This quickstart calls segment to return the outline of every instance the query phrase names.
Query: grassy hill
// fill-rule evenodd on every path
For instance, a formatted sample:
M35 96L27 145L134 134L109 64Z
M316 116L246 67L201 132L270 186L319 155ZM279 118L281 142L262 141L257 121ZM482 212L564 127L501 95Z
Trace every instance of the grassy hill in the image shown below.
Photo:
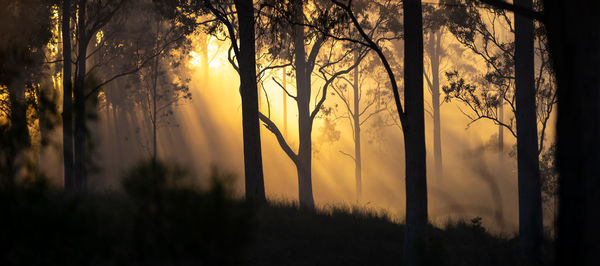
M298 208L292 204L280 203L265 204L231 199L225 187L216 182L212 190L204 192L174 185L169 178L169 171L163 166L153 166L150 170L147 165L139 168L126 178L123 191L70 194L50 189L40 182L24 187L4 188L0 190L0 265L402 265L403 225L390 221L386 215L354 207L342 207L316 211ZM488 234L479 218L469 221L450 224L443 229L430 227L424 255L430 265L520 265L516 240ZM545 257L549 262L553 256L549 252ZM548 243L548 251L552 244Z

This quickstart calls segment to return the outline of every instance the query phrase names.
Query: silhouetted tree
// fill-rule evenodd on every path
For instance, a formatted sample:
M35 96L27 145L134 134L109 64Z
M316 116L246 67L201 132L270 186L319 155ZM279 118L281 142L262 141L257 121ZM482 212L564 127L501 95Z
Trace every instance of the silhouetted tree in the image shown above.
M73 113L72 98L72 61L71 57L72 53L71 48L71 20L72 4L71 0L63 0L61 30L62 34L63 46L63 101L62 116L63 146L64 185L67 190L74 190L73 169L74 160L73 155L73 136L72 117Z
M581 1L577 3L545 0L543 18L547 27L550 53L556 73L558 88L558 115L557 122L558 162L560 173L559 201L558 256L558 265L597 265L599 261L598 256L600 249L600 233L598 227L600 215L596 208L600 205L600 181L600 138L600 104L600 49L600 17L597 13L600 9L600 1Z
M517 143L519 206L519 236L522 253L528 260L541 262L541 248L543 236L541 189L537 147L536 96L534 77L534 29L532 19L515 13L515 50L514 54L515 62L515 87L516 109ZM524 8L533 9L533 0L517 0L513 3Z
M403 109L400 99L400 92L392 69L385 55L382 50L363 29L352 8L352 0L345 4L339 1L331 0L346 12L362 38L359 42L373 50L380 58L389 76L400 121L404 135L405 147L406 181L406 225L404 249L404 256L406 265L420 265L425 258L423 254L419 254L423 251L425 238L424 236L428 219L427 210L426 161L425 147L424 120L423 85L423 30L421 1L416 0L404 1L403 8L405 50L404 51L404 102L407 110Z
M546 90L547 83L542 80L543 74L550 75L543 47L543 42L540 43L540 67L537 80L535 80L534 59L534 24L531 18L515 15L514 27L503 9L488 9L494 19L490 26L482 20L476 3L470 2L462 6L452 2L448 12L451 31L459 41L485 60L493 70L485 75L488 84L502 88L496 93L484 87L478 96L475 86L465 85L462 79L456 80L456 72L449 74L451 84L444 89L450 98L454 97L467 104L474 113L473 121L483 118L493 120L495 123L506 126L517 139L517 150L519 194L519 225L521 252L528 260L535 262L541 260L541 247L543 236L543 224L539 162L539 155L543 150L543 140L547 122L555 102L552 89ZM495 19L505 21L511 32L515 33L514 42L503 43L495 34ZM516 128L514 128L512 122L508 125L503 122L497 108L502 105L504 101L508 102L515 114ZM533 1L514 2L522 8L533 10ZM483 44L478 46L476 37L483 37ZM538 143L538 119L542 125ZM514 79L514 93L509 90ZM542 34L537 38L543 40Z

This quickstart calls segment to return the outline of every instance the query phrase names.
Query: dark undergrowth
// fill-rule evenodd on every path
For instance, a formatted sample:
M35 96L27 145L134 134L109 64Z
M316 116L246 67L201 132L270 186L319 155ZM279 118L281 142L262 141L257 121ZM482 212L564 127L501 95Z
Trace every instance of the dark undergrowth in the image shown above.
M288 203L261 204L232 199L222 176L214 172L212 189L205 191L178 185L174 177L180 173L162 164L146 163L133 170L124 180L123 191L67 193L48 188L42 181L23 186L0 189L0 265L402 265L403 225L391 221L385 214L353 207L337 207L318 211L303 209ZM524 265L519 259L516 239L510 239L488 234L478 218L471 221L453 223L442 229L430 227L423 258L429 265ZM544 257L549 262L552 257L549 251ZM545 246L551 250L551 242Z

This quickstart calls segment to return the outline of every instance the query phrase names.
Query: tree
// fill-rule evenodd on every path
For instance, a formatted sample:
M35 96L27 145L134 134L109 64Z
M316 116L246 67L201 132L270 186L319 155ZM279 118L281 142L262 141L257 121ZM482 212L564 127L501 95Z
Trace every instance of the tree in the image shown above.
M446 31L445 26L445 22L443 14L444 10L441 8L432 8L429 6L424 6L424 27L427 31L425 41L426 53L429 65L429 74L424 70L424 76L431 94L431 114L433 121L433 146L435 170L435 176L440 179L443 174L441 135L440 109L442 102L440 99L440 66L442 61L446 56L446 52L442 44L442 40Z
M85 146L90 145L86 121L89 114L86 110L96 108L95 104L85 107L98 101L99 91L116 80L136 73L148 66L160 55L170 48L173 43L182 40L190 31L189 23L180 20L181 30L170 33L176 36L154 50L142 52L134 43L129 42L121 43L118 39L125 36L117 30L104 34L103 30L109 28L113 25L119 25L127 15L127 8L136 6L127 4L134 0L78 0L76 9L78 18L83 18L77 20L77 31L75 35L77 51L75 62L76 70L73 80L73 113L75 117L73 143L73 169L69 170L69 165L65 164L65 183L73 184L65 187L69 190L82 190L86 188L87 180L87 162L89 158L89 152ZM171 20L176 17L162 6L157 4L156 8L162 12L167 12L164 16ZM100 52L104 52L100 60L94 60L90 66L88 60ZM90 43L96 39L97 45L94 50L90 50ZM113 60L117 58L128 57L133 54L133 60ZM140 0L136 4L149 4L151 0ZM67 29L67 36L71 36L70 28L63 27L63 35ZM67 56L68 51L64 50L62 56ZM67 179L70 175L72 179L70 183ZM69 124L65 127L68 134ZM122 21L115 22L115 17Z
M292 95L285 87L280 86L289 97L295 100L298 110L298 130L299 142L298 151L294 152L276 124L269 118L269 114L265 115L261 113L260 118L268 130L274 134L285 153L295 164L298 176L299 201L301 206L314 209L314 196L312 190L312 131L314 122L326 99L329 88L334 80L343 75L348 73L354 69L356 65L342 69L326 72L326 69L332 69L338 63L346 59L353 51L347 51L336 56L333 48L337 46L337 42L327 42L329 33L335 27L340 25L336 15L331 13L331 4L317 1L312 2L314 10L311 16L305 16L305 1L292 1L288 2L268 1L264 4L272 9L272 19L279 22L275 23L275 27L288 27L284 33L291 33L293 52L292 56L296 79L296 96ZM313 90L312 81L313 72L317 66L324 83L319 89L320 95L315 96L315 106L311 109L311 102ZM330 53L319 58L320 52L324 45L328 45ZM318 24L320 31L310 25ZM312 45L307 53L307 43ZM310 41L309 36L315 39ZM363 53L358 57L364 57ZM307 34L306 29L310 30Z
M560 175L559 201L560 207L558 237L558 265L598 265L600 233L597 226L600 219L597 207L600 202L600 194L596 192L600 187L599 177L600 173L600 141L597 137L600 133L600 104L600 74L600 52L598 48L600 44L600 18L597 13L600 8L598 1L583 1L576 4L560 1L545 0L543 17L548 33L548 44L557 80L558 90L558 116L557 120L558 160Z
M363 129L369 120L388 108L388 91L381 88L382 84L380 77L377 73L378 64L374 62L377 58L373 58L367 62L359 61L361 51L356 48L353 57L355 68L351 75L341 77L338 81L332 84L333 93L340 99L342 103L341 108L337 103L332 107L324 108L323 116L327 119L332 115L334 120L347 119L351 127L354 145L353 155L340 150L340 153L347 156L354 162L355 172L356 200L360 204L362 200L362 161L361 142ZM367 85L370 80L377 84L376 87ZM330 128L335 131L335 124L331 122L334 125ZM330 133L330 129L325 127L326 132Z
M532 261L541 262L541 247L543 239L543 234L541 190L537 145L536 96L534 77L534 29L532 20L519 14L515 14L515 49L514 53L515 63L515 86L517 139L518 177L519 197L519 228L521 251L526 258ZM518 0L514 3L524 8L532 9L533 0Z
M456 79L456 72L448 74L452 83L444 89L450 98L454 97L467 105L475 115L471 118L473 122L482 118L489 119L508 128L517 139L518 184L519 196L519 225L521 253L528 261L540 263L543 234L543 225L539 157L542 152L546 126L555 103L553 91L544 87L546 84L542 78L544 74L551 75L542 48L544 44L540 33L539 41L541 62L537 80L535 80L534 59L535 54L534 43L534 25L532 19L515 14L514 29L511 22L503 9L491 9L493 21L488 25L482 20L476 5L471 2L464 6L456 5L450 8L449 17L451 30L458 40L484 59L491 71L486 74L484 85L496 86L500 89L496 93L484 87L478 96L475 86L465 85L462 79ZM496 19L505 21L511 32L515 34L514 42L503 43L495 34ZM501 119L497 108L507 101L515 115L516 129L511 121L507 126ZM521 1L514 4L533 11L533 1ZM482 36L483 44L479 47L475 38ZM541 132L538 138L538 122L542 125ZM514 92L510 91L514 81Z
M238 58L242 99L242 116L244 132L244 142L246 185L246 196L260 200L265 200L265 192L263 175L259 121L258 92L255 51L255 30L254 9L252 0L238 0L234 1L238 17L239 36L240 46L236 54ZM232 37L232 44L235 45Z
M74 190L73 169L74 160L73 155L73 149L72 106L72 86L71 41L71 19L72 5L71 0L63 0L61 29L63 42L63 110L62 117L63 139L63 147L64 185L67 190Z
M356 17L351 5L352 1L345 4L339 1L332 0L336 5L344 10L349 16L353 26L358 30L362 39L360 43L370 48L378 55L388 74L394 95L396 106L404 134L405 148L406 180L406 226L404 247L405 251L405 264L410 265L421 265L425 257L420 254L425 240L424 236L427 223L427 198L424 120L423 85L423 52L422 15L421 2L417 0L405 1L403 5L404 33L405 46L404 55L404 102L407 110L403 109L399 94L399 89L392 69L383 51L364 30Z
M262 201L266 199L265 195L260 136L260 127L258 119L258 93L255 50L255 28L254 7L251 0L238 0L231 2L215 2L207 0L190 2L184 1L177 1L171 2L171 10L178 13L178 17L187 21L190 25L199 26L195 19L204 15L209 14L212 18L201 23L209 33L217 35L223 33L230 39L229 61L240 77L240 92L242 100L242 117L244 156L244 165L246 197Z

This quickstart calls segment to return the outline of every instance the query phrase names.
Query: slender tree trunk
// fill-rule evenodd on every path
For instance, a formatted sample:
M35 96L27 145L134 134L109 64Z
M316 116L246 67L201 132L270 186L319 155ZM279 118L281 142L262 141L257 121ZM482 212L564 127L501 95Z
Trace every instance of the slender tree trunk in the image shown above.
M159 58L155 57L154 61L153 72L152 103L152 136L153 142L152 159L154 163L157 161L157 123L158 125L157 104L158 97L157 92L157 85L159 70ZM155 41L155 53L159 52L158 51L158 40L160 33L160 21L157 21L157 31Z
M406 180L406 224L404 250L406 266L423 265L425 233L428 219L427 208L426 161L424 122L423 73L423 45L421 0L406 0L403 5L404 13L405 37L404 68L406 127L404 128Z
M288 88L286 88L287 81L286 78L287 76L286 69L284 66L282 69L282 85L284 89L283 94L283 115L284 133L284 137L287 138L287 93L284 91Z
M263 175L260 134L258 96L258 91L256 70L254 9L252 0L234 0L237 12L239 24L239 36L240 42L239 61L242 102L243 138L244 151L245 179L246 197L266 201Z
M358 66L354 69L353 82L353 105L354 137L354 148L355 154L354 158L355 166L356 200L359 205L362 198L362 170L361 141L360 118L360 99L359 68ZM358 60L359 54L357 50L354 54L355 58L355 64L359 64Z
M440 100L439 77L439 67L441 44L441 28L437 31L431 33L431 69L432 89L431 87L432 95L433 119L433 129L434 135L433 142L434 150L435 172L437 178L441 178L443 174L442 163L441 133L440 110Z
M314 208L314 200L312 190L311 163L312 151L311 138L312 124L310 118L310 97L311 93L310 80L310 73L308 73L308 66L306 60L306 54L304 44L304 27L300 25L294 25L294 37L296 77L297 96L299 137L298 161L297 163L298 177L299 197L300 205L309 208ZM295 1L293 5L294 11L295 21L302 23L303 5L302 1Z
M544 0L544 16L548 32L550 52L556 73L558 88L557 139L558 149L558 162L560 173L558 237L557 245L558 265L599 265L600 244L600 213L597 208L600 204L600 137L600 77L600 17L597 12L600 8L600 1L581 1L577 2Z
M85 116L86 112L84 87L85 87L86 62L87 52L86 20L86 12L87 0L79 0L78 9L78 50L77 71L75 80L74 95L75 132L74 143L74 179L76 189L83 190L86 186L87 179L86 162L87 157L86 150L86 133Z
M152 158L153 162L156 162L157 158L157 126L158 122L157 109L157 90L158 68L158 58L159 57L155 58L153 78L153 86L152 90L153 90L152 115L153 115L152 122L152 131L153 145Z
M62 114L63 132L63 151L64 173L64 185L66 190L70 191L74 189L73 170L74 166L73 157L73 128L72 113L73 109L72 98L72 71L70 23L71 7L71 0L63 0L63 4L62 11L63 15L62 20L63 59L63 110Z
M504 157L503 155L504 149L504 136L503 134L504 128L502 125L498 125L498 144L499 158L500 162L502 162ZM498 108L498 120L503 123L504 117L504 113L503 102L501 102Z
M543 238L543 232L541 200L540 177L537 148L537 134L536 103L534 81L534 62L533 21L529 18L515 14L515 87L516 109L517 143L518 173L519 215L519 228L521 253L530 261L540 263L541 255L541 246ZM516 0L515 5L531 9L533 0Z

